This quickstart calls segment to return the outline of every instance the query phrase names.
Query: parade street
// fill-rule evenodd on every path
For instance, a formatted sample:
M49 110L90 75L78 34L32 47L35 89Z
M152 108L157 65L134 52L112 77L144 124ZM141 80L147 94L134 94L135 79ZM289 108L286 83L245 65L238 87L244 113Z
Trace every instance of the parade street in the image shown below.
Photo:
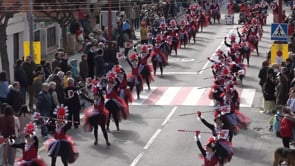
M196 44L190 44L185 48L180 49L176 57L173 51L167 67L166 65L162 78L158 70L157 75L150 91L145 87L140 100L135 99L130 108L130 117L126 120L122 120L120 125L121 131L117 133L113 122L111 122L109 137L111 146L107 148L100 129L98 145L93 145L93 137L92 133L84 132L83 128L76 129L72 129L68 132L74 139L79 152L79 159L72 165L87 166L98 166L102 165L109 166L192 166L200 165L204 162L199 157L200 152L194 139L195 133L179 132L178 129L191 130L197 130L211 132L198 120L196 115L180 116L182 114L195 113L199 111L205 112L213 109L212 101L208 97L210 87L212 83L212 79L211 62L207 61L207 57L211 57L215 60L214 54L217 49L224 49L224 37L232 33L236 33L238 27L241 31L242 25L235 24L233 25L217 24L207 26L202 32L197 34L197 40ZM258 73L262 62L266 57L266 53L272 43L270 36L272 17L270 13L268 20L267 25L263 27L264 33L259 45L260 57L253 51L250 61L250 65L247 69L243 85L238 85L239 93L241 97L241 107L240 111L251 118L252 122L247 130L242 130L233 138L234 150L234 156L228 166L247 166L251 165L256 166L267 166L272 165L273 159L273 152L276 148L281 146L281 140L268 130L270 115L266 115L259 112L262 108L262 95L260 87L258 83ZM42 145L39 155L48 163L50 163L50 159L47 155L46 149ZM202 114L204 118L213 123L213 114L210 112ZM201 134L201 141L204 145L211 134ZM62 165L59 157L56 165ZM235 22L237 22L238 16L236 13L235 18Z

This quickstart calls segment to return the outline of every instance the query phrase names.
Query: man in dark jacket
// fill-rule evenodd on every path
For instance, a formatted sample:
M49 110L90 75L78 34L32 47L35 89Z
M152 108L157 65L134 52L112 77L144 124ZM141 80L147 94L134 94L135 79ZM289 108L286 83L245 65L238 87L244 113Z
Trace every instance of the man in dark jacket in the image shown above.
M89 77L89 70L87 60L87 54L83 54L81 58L82 61L79 63L79 67L80 75L83 81L85 81L86 78Z
M99 43L99 47L97 51L97 53L94 58L95 58L95 76L98 77L102 77L105 73L105 62L103 57L104 51L103 52L104 46L104 44L103 43Z
M60 61L61 57L64 53L64 50L62 49L58 49L54 56L54 59L51 64L51 68L53 71L56 67L60 67Z
M32 87L34 75L34 70L36 69L36 65L33 61L31 56L27 56L25 61L22 64L22 68L26 74L27 80L27 91L29 95L29 107L32 111L33 108L34 98L33 99Z
M27 84L28 80L27 82L27 77L25 72L22 68L21 66L22 62L21 58L20 60L19 58L16 62L14 70L14 80L18 82L19 82L20 86L20 90L22 94L23 98L23 101L26 101L26 92Z
M46 117L50 117L52 110L52 99L48 91L49 91L49 84L47 83L43 83L42 86L42 90L39 94L37 98L37 102L36 106L37 110L40 114L41 116ZM41 134L43 137L47 137L48 133L48 129L47 129L46 125L41 125Z
M62 56L62 58L60 62L60 66L62 71L65 73L66 73L66 72L71 70L71 68L68 63L68 57L67 53L64 53Z
M13 109L16 114L18 114L22 105L26 104L25 103L23 99L23 98L20 88L21 90L21 86L19 82L15 81L12 86L7 96L7 102Z
M116 53L115 48L114 48L112 43L107 43L105 48L104 49L103 60L104 58L105 64L105 73L107 73L112 69L114 65L118 63L118 61L116 57Z
M93 45L91 45L89 50L87 52L87 60L89 72L89 77L94 78L95 64L95 58L94 58L97 54L97 46Z

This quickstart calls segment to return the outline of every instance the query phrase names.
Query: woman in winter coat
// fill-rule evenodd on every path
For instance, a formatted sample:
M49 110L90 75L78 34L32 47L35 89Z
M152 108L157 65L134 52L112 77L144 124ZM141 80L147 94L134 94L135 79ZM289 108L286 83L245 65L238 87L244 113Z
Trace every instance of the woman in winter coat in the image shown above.
M261 87L262 89L263 87L263 86L267 78L267 72L269 67L269 63L267 60L262 63L262 67L259 72L259 76L258 74L259 80L260 78L259 84Z
M289 145L292 138L292 133L293 125L292 121L291 121L286 117L291 116L290 109L287 107L282 107L283 118L281 120L280 125L280 129L279 134L282 140L283 146L287 148L290 148L290 145Z
M263 86L264 105L264 109L263 113L272 113L274 111L275 107L276 96L275 95L275 87L276 89L275 79L274 70L271 68L269 68L267 72L267 77L265 82Z
M276 88L277 89L276 96L276 104L279 105L285 105L288 99L288 79L286 75L281 73L277 74L277 76L278 82Z

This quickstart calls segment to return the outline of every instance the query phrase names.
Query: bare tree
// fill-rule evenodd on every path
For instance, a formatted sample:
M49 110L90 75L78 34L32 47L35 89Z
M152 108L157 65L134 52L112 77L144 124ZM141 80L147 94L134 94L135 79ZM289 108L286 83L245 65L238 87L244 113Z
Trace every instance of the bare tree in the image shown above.
M64 48L66 49L68 48L67 37L67 28L71 22L75 19L75 12L76 12L78 8L85 8L86 4L86 0L35 0L33 5L34 11L35 12L43 14L40 16L44 17L44 16L58 23L59 24L62 31L62 43Z
M9 19L13 17L15 13L17 13L20 8L22 4L21 3L22 0L18 0L13 3L12 2L10 3L3 2L3 0L0 0L0 53L2 68L2 70L7 72L8 78L10 78L9 65L8 53L7 48L7 42L6 44L7 38L7 32L6 32L8 24Z

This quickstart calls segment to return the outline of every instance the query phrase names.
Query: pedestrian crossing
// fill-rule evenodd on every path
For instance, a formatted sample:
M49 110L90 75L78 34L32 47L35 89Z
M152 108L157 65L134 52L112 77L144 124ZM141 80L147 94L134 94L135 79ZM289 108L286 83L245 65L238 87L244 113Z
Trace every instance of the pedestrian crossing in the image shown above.
M133 105L167 105L188 106L212 106L214 105L213 100L209 99L208 95L211 89L210 88L190 87L151 87L151 91L146 89L141 93L140 98L139 100L135 100L130 104ZM238 91L240 96L241 104L240 102L240 107L252 107L252 105L254 98L256 90L254 89L239 88L237 89Z

